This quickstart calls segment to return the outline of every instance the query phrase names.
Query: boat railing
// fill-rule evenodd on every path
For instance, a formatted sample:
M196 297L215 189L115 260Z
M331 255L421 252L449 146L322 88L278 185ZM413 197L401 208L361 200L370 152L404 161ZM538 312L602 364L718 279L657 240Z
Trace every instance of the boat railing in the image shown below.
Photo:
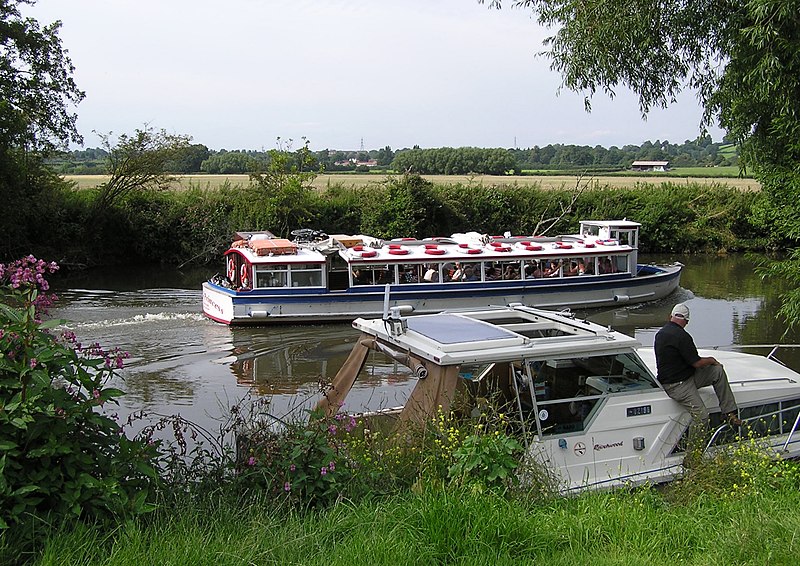
M713 447L724 432L735 429L728 423L723 423L715 430L704 449L704 453L708 451ZM770 418L778 417L778 419L784 410L778 410L742 419L743 426L747 426L749 423ZM788 434L782 448L782 452L786 452L789 445L800 427L800 412L799 412L790 431L778 434ZM767 434L763 436L775 436Z

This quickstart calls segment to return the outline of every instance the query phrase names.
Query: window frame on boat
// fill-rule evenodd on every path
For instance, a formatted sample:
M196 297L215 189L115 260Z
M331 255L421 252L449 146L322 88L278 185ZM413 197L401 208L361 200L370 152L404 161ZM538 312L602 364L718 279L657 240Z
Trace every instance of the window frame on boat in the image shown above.
M254 289L301 288L320 288L326 286L326 271L324 263L305 262L301 263L275 263L253 264L254 280ZM319 278L314 282L314 274ZM268 281L270 284L261 284ZM309 278L304 281L305 276Z

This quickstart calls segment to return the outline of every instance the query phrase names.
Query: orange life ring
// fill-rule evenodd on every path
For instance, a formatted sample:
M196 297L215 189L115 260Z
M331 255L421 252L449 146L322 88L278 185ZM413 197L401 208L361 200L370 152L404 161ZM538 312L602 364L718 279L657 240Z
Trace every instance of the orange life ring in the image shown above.
M228 265L227 276L228 280L232 282L235 280L236 273L235 260L231 255L228 260Z
M444 255L446 252L446 250L438 248L426 248L424 253L431 255Z
M247 263L242 263L240 270L240 279L242 287L250 287L249 276L249 271Z

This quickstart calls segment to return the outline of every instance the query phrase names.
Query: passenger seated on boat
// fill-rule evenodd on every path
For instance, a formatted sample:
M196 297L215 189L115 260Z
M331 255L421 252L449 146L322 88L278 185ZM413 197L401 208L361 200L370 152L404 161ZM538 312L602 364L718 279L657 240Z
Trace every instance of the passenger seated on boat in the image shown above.
M616 272L611 260L608 256L603 258L599 259L599 273L604 274L612 273Z
M526 265L526 278L539 278L543 277L543 272L539 260L533 260Z
M433 267L429 267L423 276L423 280L427 282L439 282L439 275L438 270Z
M578 264L575 260L571 260L569 263L564 266L563 275L566 277L578 275Z
M495 280L500 279L501 275L500 270L495 266L491 266L487 268L485 278L486 276L486 280Z
M544 270L544 277L558 277L560 270L562 264L560 260L558 262L554 261L551 261L549 266Z
M462 281L464 277L464 271L460 262L455 262L455 269L450 276L450 281Z
M359 285L368 284L370 283L367 278L366 274L360 269L355 269L353 272L353 285Z
M579 275L583 275L587 272L587 267L582 257L577 260L577 274Z
M475 271L473 265L466 265L464 268L464 274L462 280L465 281L479 281L480 277Z
M505 270L503 274L503 280L516 280L520 279L519 270L513 265L508 265Z

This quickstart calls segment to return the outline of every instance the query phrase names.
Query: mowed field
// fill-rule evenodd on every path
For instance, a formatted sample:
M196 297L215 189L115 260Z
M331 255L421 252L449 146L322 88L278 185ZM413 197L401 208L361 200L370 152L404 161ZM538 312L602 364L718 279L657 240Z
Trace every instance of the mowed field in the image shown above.
M467 175L423 175L427 179L438 184L459 184L481 186L524 186L537 185L545 189L572 189L579 183L590 188L634 188L643 184L680 183L691 183L725 185L742 190L760 190L760 184L752 178L683 176L676 176L673 172L672 176L641 175L635 176L585 176L580 179L576 176L561 175L511 176ZM218 188L227 182L232 186L246 186L249 182L248 175L197 175L177 176L172 188L179 190L192 188L211 189ZM380 174L321 174L314 179L313 184L317 189L324 189L330 186L361 187L384 183L392 175ZM64 175L65 179L75 182L77 189L88 189L98 186L109 178L103 175Z

